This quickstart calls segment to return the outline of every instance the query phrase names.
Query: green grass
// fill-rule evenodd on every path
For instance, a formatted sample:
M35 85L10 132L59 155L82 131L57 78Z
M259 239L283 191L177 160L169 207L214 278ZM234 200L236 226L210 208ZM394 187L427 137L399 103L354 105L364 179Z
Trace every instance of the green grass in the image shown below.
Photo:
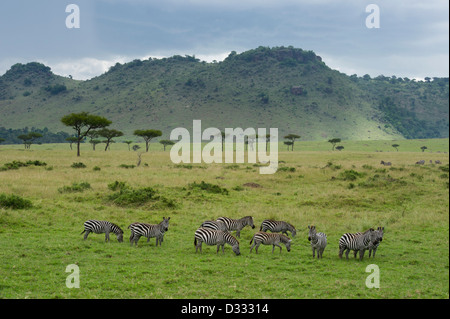
M80 159L65 145L40 145L26 151L13 146L0 146L0 166L15 161L41 160L54 168L49 171L45 167L33 166L0 172L0 194L15 195L31 202L33 206L26 209L0 208L0 298L449 298L449 242L448 153L448 147L433 153L416 150L417 141L402 141L398 143L406 149L411 142L413 151L374 152L383 141L366 142L369 146L354 142L354 151L306 150L311 144L296 142L299 151L279 153L280 167L296 168L278 171L275 175L260 175L258 167L246 163L227 168L230 164L193 164L189 168L171 163L168 151L164 152L155 144L150 152L142 155L142 165L130 170L119 168L121 164L136 164L137 153L128 151L126 145L114 144L112 152L92 151L85 145ZM227 245L224 254L216 254L216 248L204 245L202 254L195 254L194 233L203 221L223 216L239 218L248 215L254 216L256 229L244 228L240 238L241 256L235 256ZM287 220L298 228L290 254L285 250L271 254L271 246L261 246L258 254L249 253L250 240L262 221L267 218ZM385 226L385 236L375 259L345 260L338 259L338 240L343 233L360 231L379 226ZM137 247L130 247L128 224L138 221L157 223L164 217L172 217L161 247L156 247L154 238L148 243L142 237ZM175 204L170 206L161 200L115 205L109 198L121 188L111 189L116 181L126 183L130 189L137 191L151 187L159 197ZM89 219L110 220L124 229L124 243L118 243L113 234L109 243L104 243L104 235L90 234L85 242L82 238L83 222ZM313 260L307 236L307 226L313 224L328 235L328 244L322 260ZM365 285L367 265L373 263L380 267L380 289L368 289ZM65 284L68 274L65 270L71 263L80 267L80 289L68 289ZM58 188L87 182L91 187L80 193L59 193ZM210 192L190 185L203 183L228 190L228 194ZM72 163L82 161L88 168L80 170L71 169ZM380 160L392 161L393 167L380 166ZM422 167L413 163L421 158L428 163ZM446 141L427 141L428 145L440 145ZM429 159L442 161L442 165L428 164ZM352 180L338 177L351 171ZM258 183L259 188L245 187L245 183Z

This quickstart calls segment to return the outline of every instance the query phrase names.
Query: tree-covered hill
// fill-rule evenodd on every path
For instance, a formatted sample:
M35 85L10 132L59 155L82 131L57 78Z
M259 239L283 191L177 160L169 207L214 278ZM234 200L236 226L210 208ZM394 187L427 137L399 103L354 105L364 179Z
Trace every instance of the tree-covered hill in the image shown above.
M164 138L168 137L172 129L179 126L191 129L193 119L201 119L203 128L214 126L222 129L226 127L278 127L281 136L291 133L301 135L303 140L321 140L336 137L352 140L449 137L449 78L431 78L421 81L381 75L375 78L350 76L331 69L313 52L291 47L259 48L238 54L234 51L221 63L208 63L200 61L193 56L176 56L161 59L135 60L125 64L117 64L104 74L86 81L78 81L54 75L48 67L38 63L16 64L0 78L0 127L16 129L27 127L46 128L54 132L67 130L59 120L68 113L85 111L103 116L114 122L111 126L124 132L126 136L131 136L134 130L150 128L162 130Z

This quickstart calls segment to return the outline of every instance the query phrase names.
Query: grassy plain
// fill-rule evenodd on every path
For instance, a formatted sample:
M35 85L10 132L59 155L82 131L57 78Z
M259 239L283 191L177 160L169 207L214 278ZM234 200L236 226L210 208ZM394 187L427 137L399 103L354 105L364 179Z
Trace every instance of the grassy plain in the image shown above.
M0 166L13 161L39 160L48 163L45 167L33 166L0 172L0 194L15 194L32 201L33 208L19 210L0 208L0 298L449 298L449 212L448 139L443 140L397 141L400 146L398 153L386 141L344 142L345 151L330 151L331 145L325 142L295 142L296 152L286 152L280 144L280 169L275 175L260 175L258 167L251 164L208 164L176 165L171 162L168 151L163 152L160 145L153 144L150 152L142 154L142 166L126 169L119 165L136 165L137 153L128 151L125 144L114 144L111 151L91 151L88 145L83 145L82 156L77 158L67 145L33 145L31 150L24 150L19 146L0 145ZM235 256L227 245L224 255L215 253L215 247L204 246L202 254L195 254L194 232L204 220L225 216L239 218L248 215L254 216L257 229L247 228L240 233L241 256ZM262 246L257 254L249 252L251 237L266 218L289 221L298 228L291 252L285 250L271 254L271 247ZM338 256L338 240L343 233L361 231L378 226L385 226L385 236L375 258L340 260ZM111 202L108 185L116 181L125 182L133 188L153 187L161 198L142 205L116 205ZM157 223L164 217L171 216L170 225L161 247L155 247L154 238L148 243L142 237L137 247L130 247L128 224L137 221ZM110 243L104 243L104 235L91 234L86 241L82 241L83 222L88 219L109 220L121 226L125 233L125 242L120 244L112 235ZM328 235L328 244L322 260L313 260L307 236L307 226L313 224ZM76 264L80 269L80 289L66 288L66 266ZM375 263L380 269L380 289L366 288L367 265ZM189 184L203 181L228 189L228 194L218 194L191 188ZM90 183L91 188L80 192L59 192L62 187L82 182ZM83 162L87 168L71 168L73 162ZM391 168L380 165L380 160L393 162ZM420 147L424 142L429 149L422 154ZM420 159L427 161L425 166L414 165ZM258 188L243 186L247 183L260 184ZM440 160L443 164L430 164L429 160Z

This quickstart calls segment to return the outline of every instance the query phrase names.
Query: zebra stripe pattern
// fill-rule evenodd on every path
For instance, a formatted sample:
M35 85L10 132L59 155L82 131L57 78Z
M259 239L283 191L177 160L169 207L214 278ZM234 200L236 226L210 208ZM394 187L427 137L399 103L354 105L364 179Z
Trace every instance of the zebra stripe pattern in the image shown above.
M313 258L315 258L315 252L317 249L317 257L318 259L323 257L323 252L325 248L327 245L327 235L321 232L316 233L316 227L313 225L310 226L308 226L309 232L308 239L311 243L312 253L313 251Z
M156 237L156 246L161 245L165 233L168 229L170 217L167 218L163 217L163 221L156 225L136 222L128 226L131 231L130 241L131 245L135 243L136 247L141 236L147 237L147 242L149 242L150 238Z
M84 230L81 234L85 233L84 238L85 241L91 232L98 234L103 233L105 233L105 240L106 242L110 240L109 235L109 233L113 233L116 235L117 239L119 242L123 242L123 230L118 226L108 221L90 220L89 220L84 223Z
M227 227L223 222L219 221L206 221L202 223L201 228L207 228L216 230L227 231Z
M200 228L196 230L195 235L194 244L196 248L196 254L199 248L202 253L202 244L203 242L208 245L217 245L217 250L216 252L217 254L221 246L222 248L222 253L224 253L224 245L227 244L231 245L233 251L236 255L240 255L239 243L237 239L227 232L224 231L205 228Z
M384 231L384 227L378 227L376 231L377 242L369 247L369 257L370 259L371 255L373 251L373 257L375 257L375 254L380 244L383 239Z
M260 227L260 231L265 232L269 230L273 233L278 233L280 232L285 235L288 236L287 230L288 232L289 230L294 238L296 235L296 230L294 226L288 223L283 221L265 220L264 220L261 225Z
M348 255L350 250L354 250L359 251L360 256L360 260L362 260L364 255L365 250L369 249L371 245L374 245L378 243L377 235L375 231L371 228L362 234L355 234L347 233L342 236L339 241L339 258L342 258L343 252L346 251L346 259L348 259Z
M232 231L236 230L236 237L240 239L240 231L246 226L250 226L253 230L255 227L253 222L253 218L251 216L247 216L240 219L233 219L226 217L221 217L216 220L222 222L226 225L227 229L227 231Z
M384 227L378 227L377 230L375 230L377 241L377 243L375 244L371 244L369 247L369 259L371 256L373 251L373 257L375 257L375 254L379 245L383 238L384 232ZM356 249L354 252L354 258L358 257L357 256L358 251ZM358 235L364 234L359 232L360 233L355 233Z
M253 241L253 244L250 249L250 253L252 250L254 246L255 248L256 254L258 251L258 247L259 249L260 244L269 245L273 245L272 253L274 252L275 246L279 247L280 249L280 254L282 249L282 247L278 244L282 243L284 244L288 252L290 252L291 239L288 237L282 234L275 233L257 232L253 237L251 241L250 242L251 245Z

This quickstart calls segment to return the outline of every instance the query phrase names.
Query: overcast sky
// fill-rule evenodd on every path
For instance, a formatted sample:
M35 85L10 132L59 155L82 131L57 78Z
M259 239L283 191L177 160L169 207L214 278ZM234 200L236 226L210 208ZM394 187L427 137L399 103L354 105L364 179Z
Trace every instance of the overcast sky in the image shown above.
M312 51L321 56L327 65L347 74L396 76L416 78L449 76L449 0L219 0L15 0L0 2L0 75L4 74L13 64L38 61L50 66L54 73L66 76L71 75L76 79L87 79L100 75L117 62L128 62L136 58L167 57L177 54L192 55L209 62L213 60L221 61L232 51L241 52L261 46L292 46ZM66 6L72 3L78 5L80 12L80 28L67 29L66 24ZM380 28L367 28L366 19L371 13L365 12L368 4L376 4L380 10Z

